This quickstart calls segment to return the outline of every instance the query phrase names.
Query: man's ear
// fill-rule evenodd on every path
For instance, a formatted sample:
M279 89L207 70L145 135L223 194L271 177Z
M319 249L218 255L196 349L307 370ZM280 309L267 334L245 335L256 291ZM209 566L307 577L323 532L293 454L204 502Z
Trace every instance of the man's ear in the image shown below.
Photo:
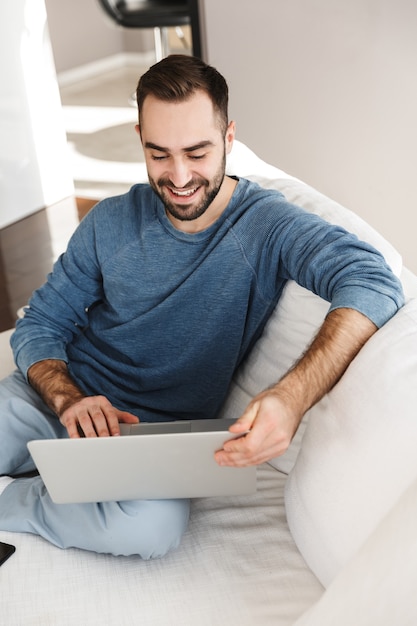
M230 121L227 128L225 138L225 146L226 154L229 154L232 148L235 136L236 130L236 126L234 121Z
M139 137L141 138L141 132L139 124L136 124L135 126L135 130Z

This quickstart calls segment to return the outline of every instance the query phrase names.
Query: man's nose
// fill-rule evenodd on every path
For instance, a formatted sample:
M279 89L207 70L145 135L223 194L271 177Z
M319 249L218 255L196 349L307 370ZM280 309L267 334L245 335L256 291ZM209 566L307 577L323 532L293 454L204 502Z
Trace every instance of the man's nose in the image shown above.
M174 186L178 189L186 187L189 182L192 178L192 174L188 163L185 160L182 159L178 160L174 160L171 164L170 172L169 173L169 177Z

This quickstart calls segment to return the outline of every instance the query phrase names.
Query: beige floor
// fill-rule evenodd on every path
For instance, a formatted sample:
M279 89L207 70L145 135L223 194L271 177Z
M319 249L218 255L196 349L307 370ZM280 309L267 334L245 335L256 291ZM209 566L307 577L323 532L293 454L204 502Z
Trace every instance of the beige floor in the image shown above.
M129 104L129 99L135 90L139 76L148 68L145 67L127 67L105 73L92 79L61 87L61 97L76 196L98 199L127 191L133 183L146 181L147 177L140 142L134 129L137 119L136 108Z

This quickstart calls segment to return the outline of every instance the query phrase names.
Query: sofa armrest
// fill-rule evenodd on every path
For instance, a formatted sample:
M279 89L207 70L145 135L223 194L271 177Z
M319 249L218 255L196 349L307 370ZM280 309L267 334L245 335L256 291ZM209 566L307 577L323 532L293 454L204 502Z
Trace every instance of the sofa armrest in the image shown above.
M290 530L307 563L324 586L328 586L376 527L401 494L417 477L417 422L416 417L417 395L416 377L417 367L417 299L410 299L396 315L371 338L352 362L341 380L311 411L299 456L286 484L286 508Z
M403 266L400 278L403 286L404 292L407 298L417 298L417 276L411 272L408 268L404 267Z

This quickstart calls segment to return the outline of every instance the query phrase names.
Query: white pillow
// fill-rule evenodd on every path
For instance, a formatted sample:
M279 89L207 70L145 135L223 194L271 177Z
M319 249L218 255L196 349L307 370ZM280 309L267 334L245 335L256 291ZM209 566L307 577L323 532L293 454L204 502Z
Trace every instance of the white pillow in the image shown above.
M417 481L415 481L394 506L354 557L348 562L316 604L297 621L294 626L415 626L417 622L417 603L415 599L417 575L417 534L416 530L417 510Z
M277 381L293 364L301 355L310 343L323 321L329 307L329 303L293 282L289 281L275 310L253 350L234 378L227 400L219 416L236 419L241 415L253 396ZM297 179L285 178L281 179L250 176L250 178L267 188L272 188L282 191L289 201L323 217L326 221L340 225L380 250L395 273L399 275L402 268L401 256L389 243L365 222L353 213ZM288 473L294 465L309 416L307 412L289 448L285 454L272 460L271 464L279 470ZM234 163L235 173L239 173L238 164Z
M289 526L298 547L307 563L323 585L327 586L370 534L402 493L417 476L417 300L411 300L383 327L371 338L351 364L343 377L330 393L310 411L310 419L295 466L287 481L285 498Z
M234 140L233 146L231 152L227 155L226 172L229 175L235 175L241 177L259 176L270 179L285 178L293 178L293 177L272 165L268 164L259 157L247 146L238 140Z
M0 332L0 380L1 380L13 372L16 367L14 361L12 351L10 345L10 338L14 330L15 329L11 329L6 331Z

